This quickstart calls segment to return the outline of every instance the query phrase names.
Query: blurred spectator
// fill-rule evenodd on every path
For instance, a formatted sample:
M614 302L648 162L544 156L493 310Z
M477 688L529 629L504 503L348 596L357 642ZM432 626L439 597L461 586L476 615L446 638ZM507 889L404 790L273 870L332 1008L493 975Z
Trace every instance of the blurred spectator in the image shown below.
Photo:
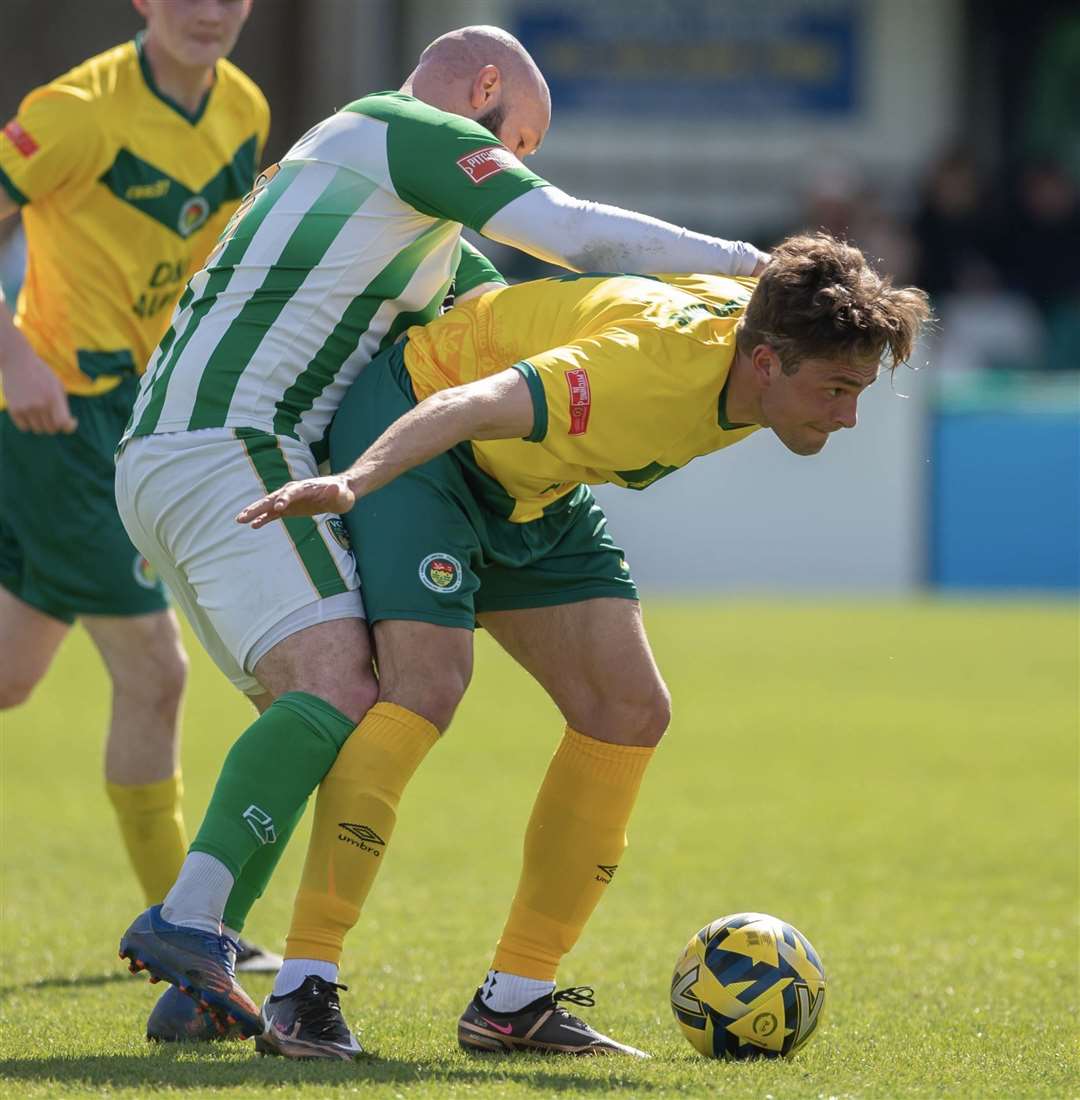
M936 299L959 288L961 272L989 268L997 270L999 246L990 199L973 156L964 149L956 149L948 153L930 168L913 226L918 252L915 282Z
M1047 324L1047 342L1041 365L1049 369L1080 369L1080 267L1076 264L1080 251L1080 191L1063 164L1055 159L1043 159L1024 166L1017 181L1014 207L1009 216L1008 269L1011 281L1037 304Z
M1080 293L1080 196L1074 181L1058 161L1044 159L1027 165L1021 172L1017 186L1014 206L1008 219L1009 237L1007 252L1010 276L1015 285L1022 289L1048 314Z
M1057 261L1048 259L1047 243L1022 229L1008 234L991 190L970 152L955 148L930 167L913 227L919 251L915 281L931 293L941 323L934 355L935 364L943 370L1010 369L1037 369L1045 364L1047 337L1045 321L1037 305L1037 291L1024 276L1028 265L1019 261L1020 250L1033 264L1042 263L1038 276L1045 283L1055 280L1046 267L1056 267ZM1019 216L1010 220L1019 227Z

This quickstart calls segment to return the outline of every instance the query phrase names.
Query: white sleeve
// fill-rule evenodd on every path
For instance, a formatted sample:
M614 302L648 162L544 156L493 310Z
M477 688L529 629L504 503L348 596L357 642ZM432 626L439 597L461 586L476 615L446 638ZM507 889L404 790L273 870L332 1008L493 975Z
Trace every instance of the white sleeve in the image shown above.
M576 199L554 186L536 188L508 203L488 220L481 231L485 237L519 249L545 261L577 271L597 271L639 273L678 272L749 276L759 262L767 262L769 257L749 243L713 238L651 217L604 204Z

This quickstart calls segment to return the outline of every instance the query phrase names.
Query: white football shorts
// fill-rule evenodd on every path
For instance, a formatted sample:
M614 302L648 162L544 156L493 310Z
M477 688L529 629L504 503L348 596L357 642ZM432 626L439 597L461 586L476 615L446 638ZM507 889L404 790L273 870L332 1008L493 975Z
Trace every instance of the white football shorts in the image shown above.
M237 524L234 517L244 506L291 480L318 476L315 460L307 444L252 429L215 428L132 438L118 457L115 482L118 510L129 537L161 577L210 656L237 688L249 695L263 692L253 673L255 665L273 646L297 631L323 621L365 617L357 573L342 520L336 516L286 519L257 530Z

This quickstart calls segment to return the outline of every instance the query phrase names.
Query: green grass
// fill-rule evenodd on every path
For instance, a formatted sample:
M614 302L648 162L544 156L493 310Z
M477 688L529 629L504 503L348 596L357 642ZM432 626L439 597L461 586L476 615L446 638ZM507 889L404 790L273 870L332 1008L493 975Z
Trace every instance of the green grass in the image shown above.
M289 1063L255 1057L250 1044L191 1051L149 1048L141 1030L158 988L129 977L114 954L119 934L141 905L117 841L98 772L108 697L100 664L82 633L72 636L31 704L3 718L3 931L0 1000L0 1095L25 1097L124 1095L360 1097L665 1096L787 1098L898 1097L1077 1097L1077 616L1067 605L757 603L647 604L649 628L675 700L674 724L647 777L618 879L560 974L563 983L596 985L595 1025L654 1053L652 1062L470 1059L455 1048L455 1020L486 967L516 881L521 833L561 723L540 691L481 635L475 682L447 740L430 756L406 795L390 861L347 948L345 1007L374 1057L354 1065ZM791 1063L722 1064L697 1057L675 1028L666 999L671 968L688 936L717 915L753 908L794 922L820 950L830 980L823 1027ZM185 723L188 824L196 825L226 747L248 720L247 708L192 644L193 669ZM303 855L305 826L248 927L253 938L277 944L285 929ZM269 983L252 979L249 990L260 999Z

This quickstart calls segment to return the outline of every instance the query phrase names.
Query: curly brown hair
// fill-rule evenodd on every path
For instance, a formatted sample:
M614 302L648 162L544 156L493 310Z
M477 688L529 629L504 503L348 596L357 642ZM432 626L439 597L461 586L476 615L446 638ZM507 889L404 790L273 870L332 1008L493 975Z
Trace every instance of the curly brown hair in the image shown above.
M754 291L737 333L737 347L747 354L758 344L767 344L775 350L785 373L794 374L802 360L813 358L840 359L861 364L887 361L890 369L908 361L921 328L931 317L927 294L916 287L898 288L872 269L859 249L824 232L789 237L777 246Z

